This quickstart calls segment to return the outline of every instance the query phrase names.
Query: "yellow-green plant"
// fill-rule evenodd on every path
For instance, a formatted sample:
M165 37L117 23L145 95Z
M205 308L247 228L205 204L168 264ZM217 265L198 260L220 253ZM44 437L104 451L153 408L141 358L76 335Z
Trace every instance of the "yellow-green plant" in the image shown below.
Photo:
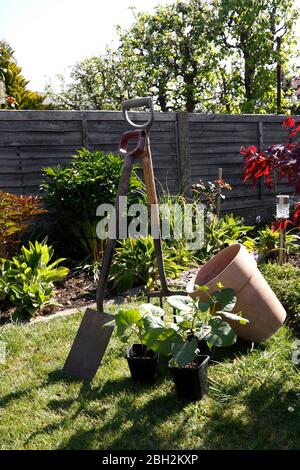
M256 248L260 255L260 262L265 262L265 261L274 259L278 256L280 248L280 232L266 226L265 229L259 231L256 240ZM292 229L285 234L285 248L287 256L299 252L299 243L300 237L295 233L295 229Z
M224 248L235 243L242 243L249 251L253 251L255 247L255 239L249 236L254 227L252 226L245 225L243 218L230 214L226 214L224 218L219 219L213 215L210 219L205 222L204 231L204 244L197 254L197 256L201 261L206 262L214 255Z
M233 329L226 320L236 321L242 324L248 323L248 320L232 312L236 303L236 295L234 289L226 288L219 284L218 290L209 295L207 286L199 286L198 288L204 291L206 296L206 301L200 300L195 301L187 296L176 295L167 298L168 303L177 311L176 322L168 322L159 317L148 314L144 320L146 332L143 336L143 341L149 349L160 353L171 358L171 363L176 366L184 367L193 361L200 352L199 347L199 342L203 340L207 342L209 346L224 347L230 346L236 342L237 336Z
M58 259L50 263L54 253L53 248L44 242L40 243L37 240L35 243L29 242L29 247L22 246L21 253L10 260L2 260L1 268L0 289L0 299L4 301L7 297L18 309L27 315L32 316L46 307L57 304L53 298L53 282L63 280L69 271L66 267L58 266L65 258Z

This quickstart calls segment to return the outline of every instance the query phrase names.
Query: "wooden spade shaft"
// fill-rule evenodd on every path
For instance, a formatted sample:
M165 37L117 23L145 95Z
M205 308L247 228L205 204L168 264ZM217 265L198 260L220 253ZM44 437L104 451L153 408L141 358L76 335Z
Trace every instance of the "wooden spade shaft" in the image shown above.
M156 253L159 276L161 283L162 295L167 294L168 288L163 260L162 247L160 224L159 209L156 190L152 160L149 137L147 137L145 149L142 155L142 162L147 195L148 209L150 216L152 232L154 239L154 244Z
M105 291L108 279L109 272L112 261L116 241L119 237L119 198L122 196L126 196L128 191L129 182L133 164L133 157L126 154L123 169L119 185L119 188L115 203L116 227L116 233L114 238L108 238L105 247L102 266L97 288L96 298L97 308L98 312L102 312L104 307L103 308L104 301Z
M113 320L114 316L104 312L104 297L109 271L111 265L116 239L119 234L118 222L119 208L119 197L127 194L130 176L132 168L133 158L131 155L126 155L119 187L119 189L115 204L116 218L116 234L108 239L105 248L103 263L97 288L97 310L87 309L83 317L70 351L63 368L65 374L69 376L73 376L81 379L92 380L101 362L107 348L113 330L113 326L104 325Z

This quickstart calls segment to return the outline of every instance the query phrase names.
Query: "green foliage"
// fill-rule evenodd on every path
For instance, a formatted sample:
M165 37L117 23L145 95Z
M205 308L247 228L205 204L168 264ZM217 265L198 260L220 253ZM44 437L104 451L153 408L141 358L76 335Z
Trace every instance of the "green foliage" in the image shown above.
M22 69L17 64L14 55L14 51L7 42L2 40L0 43L0 79L2 79L4 83L7 96L7 107L17 109L45 109L45 106L43 105L44 97L37 93L27 89L28 81L21 75Z
M71 225L72 232L78 240L79 244L79 248L82 253L92 260L92 264L90 266L91 270L95 269L95 274L97 273L99 266L97 265L101 262L104 250L105 240L99 239L97 236L96 231L97 225L95 221L87 220L82 222L78 225Z
M132 79L132 75L128 76L123 68L118 52L107 49L104 55L99 57L91 57L77 63L72 68L69 78L66 80L63 75L59 75L60 89L57 93L50 84L48 85L47 92L57 107L61 109L82 109L80 110L92 109L103 110L120 109L122 100L125 98L124 91L134 87L134 82Z
M276 78L277 65L280 65L283 78L289 71L289 64L291 52L295 43L295 25L298 14L293 0L264 0L260 1L252 0L218 0L214 5L212 16L212 34L215 38L221 55L226 58L226 66L222 65L219 74L224 77L221 87L227 106L231 107L230 99L239 111L243 113L278 113L291 105L290 92L279 84L281 89L281 106L277 107Z
M184 228L184 219L183 214L185 214L187 207L192 208L193 215L191 227L194 232L198 229L195 225L196 215L204 216L200 213L199 215L199 209L196 201L188 202L182 194L171 195L168 191L162 190L162 194L160 196L159 204L161 223L162 229L166 225L169 229L168 237L164 237L164 248L176 261L179 265L186 266L192 266L195 262L194 251L189 244L194 241L187 238ZM177 208L180 216L176 216ZM180 237L177 237L176 233L180 233Z
M271 113L288 109L292 104L287 76L290 72L289 64L295 45L295 27L297 12L293 0L208 0L204 2L189 0L156 7L152 13L134 12L133 24L127 29L118 28L119 45L116 50L108 49L102 56L88 58L74 66L71 73L71 82L61 79L60 91L50 90L50 95L57 106L67 109L120 109L121 99L152 94L157 109L163 111L187 110L188 112ZM277 105L276 76L277 66L281 67L281 104Z
M242 243L251 252L255 246L255 240L249 236L254 227L244 225L244 221L243 218L230 214L226 214L224 218L219 219L215 216L213 216L208 220L205 223L204 244L197 254L197 256L201 261L206 262L214 255L227 246L236 243Z
M113 264L110 271L110 278L114 291L121 292L138 285L147 285L150 290L158 279L154 241L150 235L146 237L130 238L120 241L119 245L116 249ZM164 251L164 263L167 276L171 278L176 278L183 267L178 264L176 257L176 253L166 247Z
M10 193L7 193L0 191L0 257L10 258L15 253L21 238L28 228L31 220L37 215L46 212L41 206L41 201L39 197L31 196L21 196Z
M266 226L265 229L258 231L258 235L256 239L256 247L260 255L260 262L265 262L268 260L273 260L277 258L279 253L280 247L280 231L276 231L271 229L270 227ZM299 236L291 230L286 233L285 238L285 248L287 256L297 253L299 250Z
M146 330L143 340L147 347L164 355L171 356L171 363L180 367L184 367L188 364L193 361L199 352L198 345L198 341L205 340L209 346L225 347L234 344L237 338L236 334L226 320L237 321L244 325L249 322L240 315L231 313L235 306L236 298L234 290L227 288L220 288L210 296L205 286L201 289L207 293L202 300L193 301L191 298L184 296L172 296L167 299L168 303L178 312L175 317L176 323L163 321L162 319L156 320Z
M300 331L300 269L289 264L288 263L283 265L267 263L268 264L258 265L260 270L270 286L284 307L287 313L287 322L299 335Z
M160 324L160 317L165 313L162 309L149 303L150 304L141 304L139 308L131 309L122 309L117 312L113 321L106 324L106 326L111 325L116 325L116 333L122 342L126 343L133 337L137 337L140 344L146 345L145 338L150 327L156 324Z
M210 100L216 89L215 70L218 52L209 38L210 20L210 8L207 2L202 2L200 7L197 1L184 2L180 1L169 5L157 7L153 13L135 13L135 23L128 29L124 31L119 29L121 54L124 62L134 68L136 80L144 84L154 98L160 110L167 111L185 109L189 112L198 111L206 112L210 106Z
M58 259L54 262L50 263L54 253L53 249L44 242L40 243L36 241L35 243L29 242L29 248L22 246L20 254L11 260L3 260L1 266L0 291L0 299L5 300L7 296L11 302L17 307L17 309L28 316L32 316L47 306L56 305L53 296L53 282L63 280L69 271L66 267L57 267L64 259Z
M232 189L231 185L227 183L222 179L218 180L206 182L200 178L197 183L192 185L192 190L195 200L199 203L203 203L206 207L206 211L216 213L217 205L217 201L218 195L223 200L226 198L222 190L227 190L231 191Z
M99 205L105 203L114 204L123 166L123 159L119 156L111 153L107 154L101 151L91 152L84 148L77 151L77 155L72 156L70 165L66 167L59 166L44 168L44 180L40 186L43 193L43 199L48 208L55 211L55 220L56 236L70 244L70 240L76 240L78 244L78 251L85 256L93 254L95 262L99 259L98 253L102 251L102 241L96 238L96 226L98 221L96 217L96 210ZM141 181L133 170L129 184L128 203L133 204L143 197L143 185Z

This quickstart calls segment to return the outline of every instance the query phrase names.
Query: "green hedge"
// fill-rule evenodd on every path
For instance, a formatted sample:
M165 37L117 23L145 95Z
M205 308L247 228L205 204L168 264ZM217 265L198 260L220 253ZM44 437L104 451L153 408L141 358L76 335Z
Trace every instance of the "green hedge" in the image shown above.
M287 323L295 329L297 333L300 333L300 270L290 264L281 265L268 263L259 266L259 268L265 278L275 293L287 312Z

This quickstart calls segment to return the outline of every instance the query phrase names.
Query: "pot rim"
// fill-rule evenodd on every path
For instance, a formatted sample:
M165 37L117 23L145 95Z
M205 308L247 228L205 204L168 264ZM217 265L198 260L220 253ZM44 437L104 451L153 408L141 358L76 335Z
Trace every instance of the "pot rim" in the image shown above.
M131 356L130 353L131 350L134 345L142 345L142 343L133 343L133 344L129 346L126 348L125 357L126 359L137 360L156 360L159 356L160 355L156 352L152 350L147 348L149 351L153 352L153 356L142 356L144 357L138 356Z
M204 365L209 362L210 358L210 356L208 355L201 354L196 356L198 358L204 358L202 362L196 367L186 368L188 367L179 367L168 364L168 368L170 369L174 369L188 371L194 371L198 370Z

